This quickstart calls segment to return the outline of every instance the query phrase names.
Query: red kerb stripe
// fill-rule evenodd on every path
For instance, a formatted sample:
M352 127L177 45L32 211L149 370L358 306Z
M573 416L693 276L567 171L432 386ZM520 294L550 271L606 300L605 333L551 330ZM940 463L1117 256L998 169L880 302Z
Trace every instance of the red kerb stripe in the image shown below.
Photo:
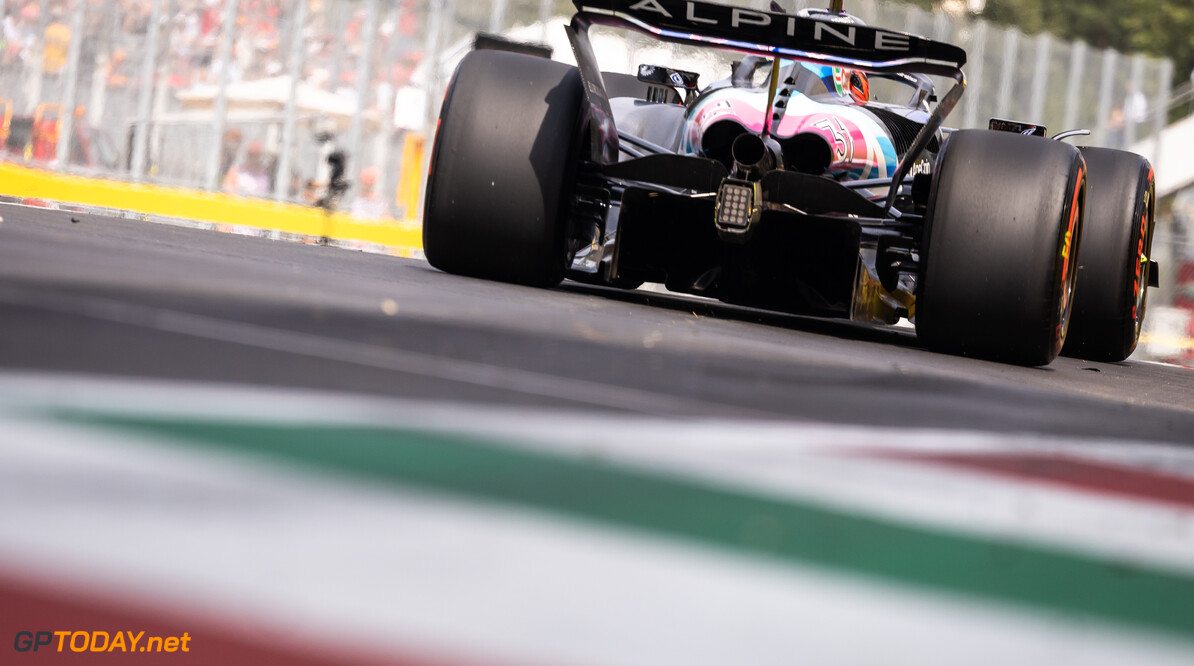
M877 451L872 449L865 452L865 456L939 465L981 472L1004 477L1037 482L1089 492L1112 495L1194 508L1194 480L1117 464L1053 454L1013 453L936 453Z
M460 666L459 662L400 654L382 654L356 649L351 645L330 645L274 629L258 633L248 626L242 630L230 629L223 621L187 620L186 609L171 607L156 609L121 598L99 599L91 591L78 593L53 586L36 585L9 572L0 572L0 630L4 643L0 643L0 662L9 663L30 659L39 664L127 665L131 663L154 664L202 664L280 666L331 666L342 664L409 666ZM58 637L35 652L18 652L15 648L16 634L22 631L102 631L113 635L119 631L145 632L137 647L143 646L150 635L164 637L190 635L189 652L72 652L69 646L70 637L66 637L62 652L57 651Z

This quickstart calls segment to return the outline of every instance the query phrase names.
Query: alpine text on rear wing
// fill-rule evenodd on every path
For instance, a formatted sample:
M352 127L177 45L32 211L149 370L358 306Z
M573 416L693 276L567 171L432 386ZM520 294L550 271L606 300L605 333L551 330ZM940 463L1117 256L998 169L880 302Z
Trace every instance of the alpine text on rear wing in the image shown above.
M574 0L574 5L590 22L644 32L666 41L717 47L772 57L778 56L879 72L904 71L955 76L966 62L966 52L959 47L904 33L861 25L845 20L840 22L688 0Z

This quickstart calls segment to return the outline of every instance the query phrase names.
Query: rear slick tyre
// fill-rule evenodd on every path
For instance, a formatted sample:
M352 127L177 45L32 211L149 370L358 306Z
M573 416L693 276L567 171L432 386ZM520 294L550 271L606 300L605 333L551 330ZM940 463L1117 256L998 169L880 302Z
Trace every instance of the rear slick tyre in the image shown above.
M1083 359L1114 362L1123 361L1135 350L1146 311L1155 202L1155 174L1148 161L1135 153L1101 148L1082 148L1088 171L1088 211L1085 223L1072 321L1063 354Z
M921 272L914 319L918 337L931 350L1031 366L1047 365L1062 349L1070 317L1084 206L1086 167L1078 150L1071 146L1037 137L979 130L953 132L935 162L921 254Z
M543 287L556 286L563 278L567 258L568 214L578 152L583 93L578 69L552 61L516 53L484 50L468 53L458 67L445 96L433 149L425 199L423 238L425 255L432 266L450 273Z

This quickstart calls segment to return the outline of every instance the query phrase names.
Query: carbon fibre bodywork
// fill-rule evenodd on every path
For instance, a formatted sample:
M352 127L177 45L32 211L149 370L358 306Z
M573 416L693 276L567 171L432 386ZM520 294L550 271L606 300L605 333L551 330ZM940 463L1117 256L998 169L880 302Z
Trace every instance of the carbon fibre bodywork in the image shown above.
M577 176L577 192L569 216L574 230L569 278L623 287L657 281L670 289L763 308L889 324L914 313L918 262L929 169L943 138L941 123L963 93L965 53L956 47L827 15L814 18L677 0L575 0L578 12L567 27L586 93L588 155ZM747 53L729 79L711 84L680 104L609 95L587 33L594 23L637 31L667 41ZM853 72L907 84L907 104L876 104L847 90ZM951 77L957 82L939 101L926 73ZM771 64L763 85L750 84L753 71Z

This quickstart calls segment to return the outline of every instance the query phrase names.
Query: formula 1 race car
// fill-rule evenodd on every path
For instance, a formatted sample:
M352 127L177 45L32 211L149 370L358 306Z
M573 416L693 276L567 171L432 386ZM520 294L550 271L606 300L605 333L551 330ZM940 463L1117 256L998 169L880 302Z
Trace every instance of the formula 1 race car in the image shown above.
M1133 153L1097 148L1079 149L1058 140L1082 131L1046 138L1044 126L993 119L988 130L947 130L941 126L964 92L966 53L958 47L868 25L841 10L763 11L685 0L574 0L578 11L566 28L578 67L502 50L475 50L462 60L444 98L424 201L424 249L430 265L451 273L546 287L568 279L628 289L653 281L675 291L757 308L889 325L908 317L928 349L1031 365L1047 365L1061 352L1088 359L1124 360L1135 348L1155 267L1148 259L1153 231L1154 175L1147 161ZM640 65L636 76L600 71L589 36L591 25L628 29L665 41L737 52L729 77L700 88L697 74L654 64ZM930 74L955 81L939 98Z

